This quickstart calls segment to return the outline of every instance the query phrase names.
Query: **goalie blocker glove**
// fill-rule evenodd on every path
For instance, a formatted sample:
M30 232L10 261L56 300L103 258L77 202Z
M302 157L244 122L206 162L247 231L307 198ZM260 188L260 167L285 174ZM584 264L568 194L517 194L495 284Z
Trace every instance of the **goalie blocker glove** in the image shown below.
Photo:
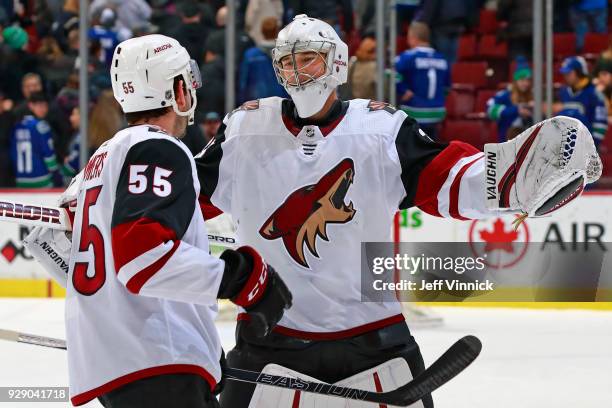
M267 336L282 318L284 310L290 308L292 304L292 297L291 293L283 281L273 268L265 262L259 253L249 246L244 246L234 250L228 249L221 254L220 258L225 261L225 268L218 294L218 299L229 299L235 304L244 308L250 317L250 321L244 330L258 337Z
M563 116L559 116L537 123L512 140L504 143L485 145L486 176L486 206L491 210L521 211L525 216L537 217L549 214L565 205L580 195L586 184L596 182L602 174L602 164L591 135L587 128L578 120Z

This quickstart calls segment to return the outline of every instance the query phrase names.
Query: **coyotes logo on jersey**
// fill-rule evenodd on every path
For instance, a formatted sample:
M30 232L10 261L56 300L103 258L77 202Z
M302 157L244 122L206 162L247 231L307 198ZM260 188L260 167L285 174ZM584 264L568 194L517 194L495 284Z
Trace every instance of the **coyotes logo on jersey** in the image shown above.
M347 157L321 178L317 183L303 187L293 192L274 212L266 221L258 232L266 239L271 240L282 238L284 245L293 260L303 267L309 268L304 252L304 243L315 257L319 257L316 247L316 240L319 235L324 241L329 241L326 229L328 223L344 224L352 220L356 212L352 202L345 204L344 199L353 181L355 172L353 160Z

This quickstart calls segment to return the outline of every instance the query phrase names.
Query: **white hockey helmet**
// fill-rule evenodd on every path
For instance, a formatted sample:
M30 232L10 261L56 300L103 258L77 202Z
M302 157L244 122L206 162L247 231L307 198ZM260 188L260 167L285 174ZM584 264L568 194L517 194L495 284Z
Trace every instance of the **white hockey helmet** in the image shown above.
M331 93L335 91L337 87L347 81L348 69L348 46L340 38L334 29L325 22L302 14L296 16L293 21L279 32L275 47L272 52L273 63L277 79L291 97L297 109L299 116L303 118L309 117L320 111ZM303 52L314 52L320 54L325 62L325 73L317 78L310 77L305 81L299 79L305 75L300 73L295 62L295 54ZM292 68L284 69L281 64L281 59L288 56L294 59ZM292 77L291 82L286 78Z
M172 106L177 115L189 117L189 125L194 122L194 112L197 104L196 91L202 84L199 67L180 43L174 39L163 35L153 34L127 40L119 44L115 49L110 73L114 96L121 106L124 113L145 111ZM174 92L174 78L178 76L182 76L187 89L191 93L192 105L188 111L183 112L178 109Z

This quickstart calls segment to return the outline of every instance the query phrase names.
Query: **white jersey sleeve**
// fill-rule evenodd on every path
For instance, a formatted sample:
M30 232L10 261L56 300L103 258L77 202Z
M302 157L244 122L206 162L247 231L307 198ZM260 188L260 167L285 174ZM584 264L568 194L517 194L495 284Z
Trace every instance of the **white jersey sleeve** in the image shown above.
M112 248L118 280L132 293L147 296L200 304L215 304L225 262L210 255L204 250L185 241L183 237L196 227L192 221L197 199L192 166L185 150L174 141L167 139L149 139L132 145L126 155L118 180L112 218Z
M236 175L236 167L241 151L239 133L244 133L240 126L246 111L259 109L259 100L247 102L234 110L225 117L217 135L209 143L195 158L201 190L199 200L200 206L205 219L209 220L222 213L231 213Z
M489 217L494 214L486 209L485 197L484 154L474 147L464 142L454 141L448 144L435 142L421 130L413 119L406 117L400 124L393 137L386 137L383 148L389 161L383 162L385 178L388 182L389 197L393 202L397 202L400 209L416 206L431 215L465 220Z

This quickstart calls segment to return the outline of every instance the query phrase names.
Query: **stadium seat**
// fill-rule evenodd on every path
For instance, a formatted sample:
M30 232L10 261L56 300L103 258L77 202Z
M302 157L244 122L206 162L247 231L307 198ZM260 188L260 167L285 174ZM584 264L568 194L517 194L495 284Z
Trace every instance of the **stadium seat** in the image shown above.
M482 89L484 90L479 90L477 93L475 105L475 112L486 112L486 104L488 100L492 97L498 92L497 90L487 89Z
M488 34L482 36L479 41L478 46L478 53L479 57L486 59L508 59L508 46L506 42L498 42L495 34Z
M558 61L553 64L553 82L558 83L564 83L564 78L563 74L560 73L560 69L562 65L562 61ZM544 72L542 77L544 82L545 80L545 72Z
M452 84L472 84L476 89L485 87L487 83L487 70L488 66L487 62L482 61L478 62L460 62L455 63L452 67Z
M475 100L473 92L451 90L447 96L446 101L447 117L454 119L459 119L464 117L465 115L474 111L474 104Z
M476 55L477 45L477 39L475 34L465 34L460 37L458 45L457 60L462 61L473 59Z
M458 140L469 143L480 149L483 148L486 132L487 122L483 120L446 120L442 129L441 138L446 141Z
M396 39L396 51L398 55L402 52L408 49L409 47L407 40L406 35L398 35Z
M612 154L612 125L609 125L607 131L606 135L600 146L600 151L603 153L608 153Z
M574 33L555 33L553 36L553 55L556 60L559 60L571 56L576 55L576 37Z
M600 154L601 160L602 158L603 170L602 175L608 177L612 177L612 152L608 152L610 153L604 153Z
M491 89L497 87L498 84L507 80L509 75L508 70L509 65L507 59L488 59L487 82L486 88Z
M487 143L497 143L499 142L498 137L498 132L497 123L496 121L488 120L486 124L486 133L484 137L483 145Z
M496 18L496 10L482 9L480 12L479 24L476 30L479 34L494 34L498 31L499 23Z
M610 38L608 34L591 33L587 33L585 37L585 41L583 51L583 53L590 54L599 54L604 51L609 46Z

